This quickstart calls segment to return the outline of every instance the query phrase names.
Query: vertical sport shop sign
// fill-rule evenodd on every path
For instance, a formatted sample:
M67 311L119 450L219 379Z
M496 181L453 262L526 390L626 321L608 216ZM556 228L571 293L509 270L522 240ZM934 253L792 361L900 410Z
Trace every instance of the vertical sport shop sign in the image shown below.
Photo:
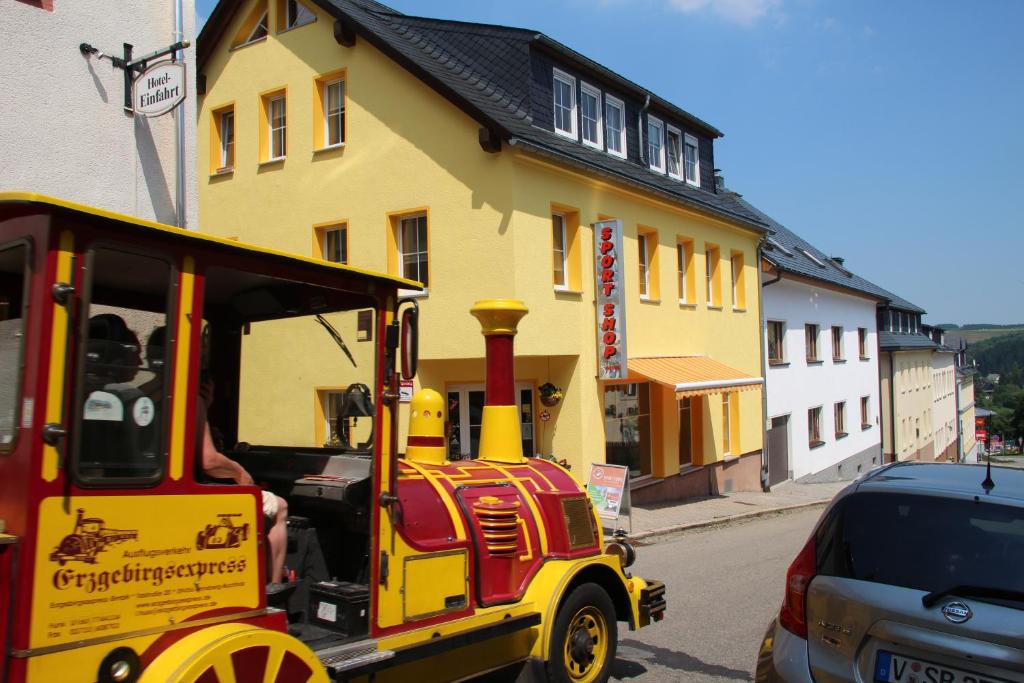
M186 73L184 64L180 62L162 61L149 66L134 81L132 87L132 108L134 113L149 117L160 116L172 110L184 100L186 91L185 83Z
M626 364L627 360L625 322L622 237L623 225L621 219L594 222L597 317L598 379L617 379L627 376Z

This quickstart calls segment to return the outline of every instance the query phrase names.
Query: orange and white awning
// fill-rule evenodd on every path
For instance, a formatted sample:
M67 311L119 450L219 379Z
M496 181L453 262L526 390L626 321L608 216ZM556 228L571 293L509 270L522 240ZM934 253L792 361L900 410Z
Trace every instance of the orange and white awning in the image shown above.
M723 392L751 390L760 387L764 382L763 377L754 377L706 356L686 356L684 357L663 357L629 358L628 365L630 376L638 375L674 389L677 399Z

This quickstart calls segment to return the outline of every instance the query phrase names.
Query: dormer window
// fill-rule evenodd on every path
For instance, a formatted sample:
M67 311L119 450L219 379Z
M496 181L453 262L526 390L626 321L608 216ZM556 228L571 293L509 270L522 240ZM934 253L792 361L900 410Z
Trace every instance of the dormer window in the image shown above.
M584 145L602 149L601 91L585 83L581 83L581 91L580 106L582 123L581 127L582 141Z
M576 127L576 101L575 97L576 83L575 78L555 68L553 72L553 94L554 126L556 133L575 139L577 138Z
M683 180L681 163L682 159L682 153L681 149L682 141L682 136L679 130L669 125L666 134L666 152L667 172L669 176L679 180Z
M608 153L622 158L626 158L626 152L624 118L624 103L606 93L604 111L605 135Z
M647 132L648 144L647 146L649 167L653 170L660 172L665 172L664 125L660 120L649 116L648 119Z
M699 186L700 182L699 178L700 174L698 147L698 141L694 136L687 134L684 140L685 170L685 178L686 182L692 185Z

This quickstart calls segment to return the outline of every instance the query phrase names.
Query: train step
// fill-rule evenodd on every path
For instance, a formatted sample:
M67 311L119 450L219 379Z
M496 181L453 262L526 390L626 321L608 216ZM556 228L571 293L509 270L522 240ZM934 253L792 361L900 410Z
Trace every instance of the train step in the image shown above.
M368 665L375 664L393 658L396 653L392 650L377 651L377 640L368 639L327 648L316 653L324 666L334 680L345 680L345 674L356 669L362 669Z

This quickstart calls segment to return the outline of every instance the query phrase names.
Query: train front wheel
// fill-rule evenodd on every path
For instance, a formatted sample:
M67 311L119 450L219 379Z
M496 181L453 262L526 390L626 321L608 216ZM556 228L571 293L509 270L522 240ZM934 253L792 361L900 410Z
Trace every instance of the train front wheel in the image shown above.
M197 631L177 642L158 656L143 672L138 683L205 683L210 680L222 683L246 683L253 681L268 683L329 683L328 677L318 658L306 645L285 633L243 624L234 623L220 625Z
M617 647L617 626L614 606L606 591L597 584L587 583L579 586L571 592L559 610L553 627L549 661L547 665L548 680L554 683L603 683L609 679Z

